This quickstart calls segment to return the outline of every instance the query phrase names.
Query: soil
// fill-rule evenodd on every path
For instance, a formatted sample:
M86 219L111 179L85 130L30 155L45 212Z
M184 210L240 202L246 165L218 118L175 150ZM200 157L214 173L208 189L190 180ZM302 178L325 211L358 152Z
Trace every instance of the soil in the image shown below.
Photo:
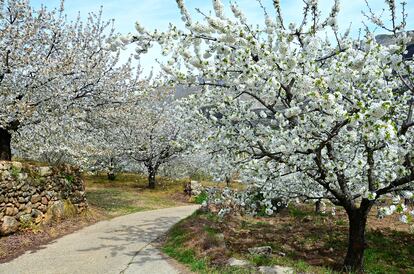
M348 227L348 223L345 212L338 210L335 216L313 214L312 208L302 209L310 214L296 216L286 209L274 217L227 216L223 222L209 214L203 214L187 220L181 224L182 229L186 231L189 240L185 242L185 246L196 251L198 258L208 257L212 266L224 266L230 257L238 257L248 254L248 248L262 246L271 246L273 250L273 256L288 257L295 260L302 260L313 266L322 266L337 270L342 268L342 260L346 254ZM373 212L369 215L368 230L374 240L368 239L368 244L376 248L381 248L382 243L375 243L374 236L388 238L395 248L414 245L414 237L410 230L409 225L401 223L395 216L388 217L384 220L378 220Z

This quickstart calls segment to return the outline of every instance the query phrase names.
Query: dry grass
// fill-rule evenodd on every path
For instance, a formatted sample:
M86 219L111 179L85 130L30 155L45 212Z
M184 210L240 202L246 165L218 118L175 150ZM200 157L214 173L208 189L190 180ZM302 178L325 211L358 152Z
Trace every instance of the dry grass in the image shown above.
M22 254L28 250L35 250L52 241L55 239L74 232L82 228L90 225L106 218L106 216L101 214L93 209L88 210L79 215L67 218L58 222L54 220L52 223L40 225L33 225L15 234L5 237L0 237L0 264L11 260Z
M243 258L249 260L255 265L284 265L294 267L299 273L336 273L340 271L342 262L346 252L348 223L344 212L339 210L335 216L314 213L312 206L301 206L285 210L275 217L259 217L255 218L242 216L228 217L224 220L220 220L217 216L210 214L197 214L180 223L173 231L181 233L170 234L165 244L166 252L171 256L180 258L180 254L185 250L189 250L194 253L193 257L202 260L206 266L200 272L240 273L240 269L236 270L228 270L225 266L225 262L232 257ZM368 246L365 253L365 266L367 273L414 273L414 235L410 232L409 225L400 223L395 216L379 221L372 212L369 221L367 236ZM270 245L273 249L272 257L249 256L247 250L251 247Z
M185 205L189 202L183 191L186 180L175 180L167 178L157 178L158 184L155 189L147 189L147 180L145 176L138 174L126 173L124 174L119 174L114 181L109 181L105 174L100 174L91 176L85 174L84 178L86 182L87 198L90 205L105 212L111 217L137 212L147 210L158 209Z

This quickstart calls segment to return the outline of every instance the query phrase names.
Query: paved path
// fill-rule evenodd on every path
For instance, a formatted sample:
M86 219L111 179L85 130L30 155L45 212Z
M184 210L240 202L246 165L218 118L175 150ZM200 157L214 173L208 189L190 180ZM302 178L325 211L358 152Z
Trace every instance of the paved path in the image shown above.
M8 263L0 264L0 274L10 274L110 274L153 274L171 274L180 273L150 244L157 238L164 233L175 223L193 213L199 207L195 206L185 206L173 208L142 212L115 218L109 221L103 221L61 238L35 251L31 251Z

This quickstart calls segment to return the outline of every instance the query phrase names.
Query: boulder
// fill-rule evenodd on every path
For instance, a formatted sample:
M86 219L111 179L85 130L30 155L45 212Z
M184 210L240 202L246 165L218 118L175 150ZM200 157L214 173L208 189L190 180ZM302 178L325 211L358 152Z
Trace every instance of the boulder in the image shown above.
M234 258L230 258L227 262L228 265L231 266L241 267L244 266L248 266L251 264L247 261Z
M249 248L248 250L250 254L255 255L259 255L268 256L272 254L272 248L269 246L260 246L262 247L257 247Z
M64 203L61 201L57 201L50 207L47 213L51 217L54 219L60 219L64 217L65 210Z
M201 193L204 189L202 185L197 181L191 181L190 184L191 191L191 195L196 196L200 195Z
M259 273L268 274L291 274L295 273L293 269L288 267L276 266L268 267L270 266L262 266L258 268L259 272Z
M42 198L40 195L36 194L32 196L31 201L32 204L37 204L35 203L41 202Z
M50 167L39 167L38 170L40 176L43 177L49 176L53 174L52 168Z
M3 218L3 222L0 228L0 234L3 235L8 235L16 232L17 231L18 231L20 224L14 217L6 216Z

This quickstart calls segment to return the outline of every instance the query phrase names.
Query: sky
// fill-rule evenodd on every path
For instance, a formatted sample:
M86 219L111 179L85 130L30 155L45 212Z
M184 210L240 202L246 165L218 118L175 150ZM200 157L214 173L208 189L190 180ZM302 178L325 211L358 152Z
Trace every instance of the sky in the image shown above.
M86 17L90 11L98 11L102 5L103 11L103 17L106 19L115 19L115 29L122 34L135 33L135 22L139 21L141 25L151 30L153 29L166 30L169 22L182 27L181 17L175 0L65 0L65 11L69 18L76 18L79 12L82 17ZM361 11L367 11L366 5L364 0L341 0L341 11L339 17L339 24L342 30L347 28L352 22L352 35L358 35L358 30L363 26L362 23L364 17ZM282 10L286 22L298 22L301 18L302 14L303 0L281 0ZM238 4L245 13L250 23L259 24L263 23L263 13L256 0L237 0ZM211 0L186 0L185 2L190 13L196 14L195 8L199 8L208 13L212 8ZM158 49L153 49L145 56L141 58L141 65L145 72L150 71L151 67L155 64L154 59L159 58ZM60 6L60 0L31 0L31 4L36 7L40 7L42 4L49 8L54 8ZM406 0L407 4L407 11L409 15L408 22L408 29L414 29L414 0ZM384 0L368 0L373 10L379 13L385 7ZM320 6L325 14L329 13L333 0L319 0ZM272 0L261 0L269 11L272 11ZM129 47L123 55L124 60L133 51L133 47ZM228 6L229 0L222 0L223 3ZM378 29L377 34L383 33Z

